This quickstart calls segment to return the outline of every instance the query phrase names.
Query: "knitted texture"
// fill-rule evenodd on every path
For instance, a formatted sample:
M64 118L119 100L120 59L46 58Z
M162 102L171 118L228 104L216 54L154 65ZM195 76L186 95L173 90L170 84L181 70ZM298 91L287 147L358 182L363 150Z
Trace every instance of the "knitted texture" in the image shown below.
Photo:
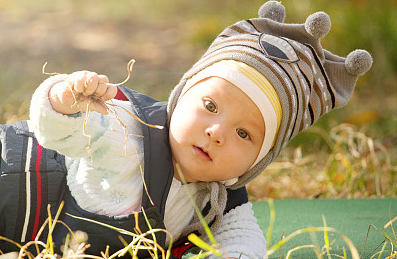
M213 232L215 236L216 241L220 243L222 247L221 251L223 254L223 258L231 258L229 257L238 258L265 258L266 248L266 242L262 231L259 227L253 212L251 203L247 203L237 207L224 216L222 223L217 231ZM217 258L216 255L212 255L208 258ZM204 240L210 243L210 241L206 236ZM247 246L247 238L249 238L250 242ZM244 250L244 254L240 252Z
M252 208L252 203L246 203L233 209L224 215L220 225L216 231L212 231L215 239L222 248L221 251L225 256L240 258L250 258L254 259L259 258L264 258L266 251L266 244L263 233L258 224ZM178 240L187 227L189 228L187 220L192 218L195 213L189 197L186 192L186 187L174 178L167 201L165 218L164 220L167 230L171 232L174 240ZM198 183L192 183L187 185L192 195L197 197L201 191ZM196 203L203 208L209 198L208 194L204 199L204 204ZM206 235L200 236L210 243ZM169 238L166 244L169 245ZM216 258L212 256L208 258Z
M284 24L285 9L279 2L269 1L262 6L259 11L260 18L256 18L242 21L228 27L216 38L207 51L195 65L184 75L179 83L170 95L168 107L168 115L170 120L181 92L187 80L207 67L221 60L234 60L242 62L255 68L269 80L277 93L282 107L282 121L273 147L264 158L251 169L240 177L230 188L237 188L243 186L259 174L274 160L289 141L299 133L317 121L321 116L335 108L343 107L350 98L354 89L358 76L363 74L372 66L372 58L368 52L361 50L356 50L349 54L347 59L337 56L322 48L320 41L330 30L331 24L329 16L323 12L315 13L309 16L304 24Z
M141 210L141 205L143 186L141 171L143 167L143 139L139 137L131 137L126 139L123 129L114 116L104 116L95 112L91 112L84 126L85 114L79 117L70 117L56 112L52 107L48 97L49 89L57 83L65 80L66 75L59 75L50 78L43 82L33 95L30 110L30 123L37 139L42 146L53 149L66 156L65 160L68 170L67 183L72 194L79 206L88 211L104 215L127 215ZM120 118L129 118L127 111L132 111L130 103L118 101L119 108L115 111ZM142 135L141 125L133 120L122 120L130 131L137 135ZM92 139L89 145L89 138Z
M213 232L219 229L223 218L223 213L225 209L227 200L227 192L224 184L217 182L205 183L207 182L200 182L196 184L198 186L199 190L196 200L196 204L205 204L204 202L208 195L208 193L210 197L209 201L211 205L210 211L205 215L204 219L208 224L213 221L213 222L210 228ZM194 214L192 222L184 230L182 234L183 236L187 236L188 234L193 232L197 230L202 236L206 235L204 228L197 214Z

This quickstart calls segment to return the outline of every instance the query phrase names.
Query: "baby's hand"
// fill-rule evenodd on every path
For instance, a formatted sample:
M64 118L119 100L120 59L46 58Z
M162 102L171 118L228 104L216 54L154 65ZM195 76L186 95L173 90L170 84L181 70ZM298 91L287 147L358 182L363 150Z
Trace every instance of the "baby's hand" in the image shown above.
M58 112L64 114L74 114L87 109L87 105L90 104L90 110L102 113L107 115L108 112L103 102L114 98L117 92L117 86L113 84L109 84L109 80L107 76L98 74L94 72L84 71L78 71L80 72L75 72L68 76L66 80L53 86L50 90L49 97L52 107Z

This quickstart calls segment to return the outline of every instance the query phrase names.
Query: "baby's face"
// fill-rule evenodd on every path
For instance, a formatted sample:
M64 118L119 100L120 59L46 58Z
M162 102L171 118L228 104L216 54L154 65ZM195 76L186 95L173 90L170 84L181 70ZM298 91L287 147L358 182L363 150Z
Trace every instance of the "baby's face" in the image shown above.
M198 83L185 93L180 99L171 118L169 136L174 162L179 164L187 182L208 181L225 181L241 176L250 168L256 159L263 142L265 130L265 125L260 111L251 99L241 90L226 80L216 77L212 77ZM175 177L179 180L179 176L175 169Z

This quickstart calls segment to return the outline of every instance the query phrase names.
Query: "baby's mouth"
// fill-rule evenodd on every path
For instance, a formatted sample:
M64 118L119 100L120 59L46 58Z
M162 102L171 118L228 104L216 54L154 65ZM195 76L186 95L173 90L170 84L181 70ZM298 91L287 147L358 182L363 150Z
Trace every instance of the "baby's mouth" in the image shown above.
M193 147L195 151L199 156L205 160L209 161L213 161L212 160L209 154L208 153L208 152L201 148L196 146L193 146Z

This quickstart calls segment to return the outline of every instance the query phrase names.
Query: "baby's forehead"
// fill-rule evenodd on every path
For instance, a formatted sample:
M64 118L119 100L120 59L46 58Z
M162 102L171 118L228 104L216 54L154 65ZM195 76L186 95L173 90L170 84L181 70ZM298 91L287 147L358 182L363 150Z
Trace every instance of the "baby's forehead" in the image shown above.
M193 85L189 86L187 84L182 92L182 94L193 89L197 92L209 93L220 94L227 94L232 92L237 95L242 95L246 96L246 94L242 91L235 85L229 81L223 78L217 76L213 76L202 79ZM238 92L235 91L237 88Z

